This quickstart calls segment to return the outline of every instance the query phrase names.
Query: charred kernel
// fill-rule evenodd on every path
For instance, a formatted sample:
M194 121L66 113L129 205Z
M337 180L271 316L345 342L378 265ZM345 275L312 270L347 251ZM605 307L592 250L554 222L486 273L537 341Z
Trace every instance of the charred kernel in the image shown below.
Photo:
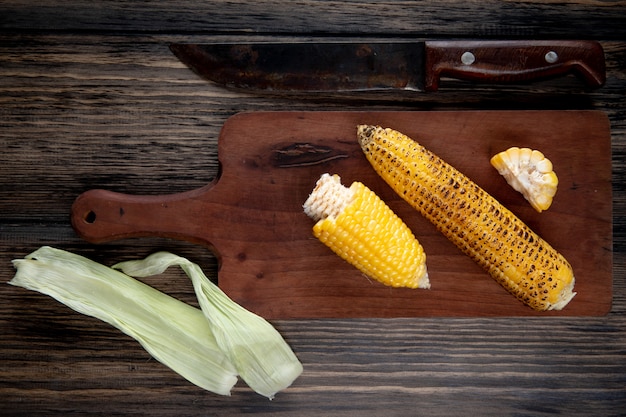
M359 142L368 160L383 179L401 196L416 209L462 250L490 273L492 277L521 301L537 310L562 309L573 297L574 277L570 264L546 242L534 233L530 228L481 188L464 175L416 142L399 132L375 126L358 126L357 133ZM406 184L403 180L405 167L411 167L414 180L408 185L411 189L405 193ZM383 150L396 156L393 167L377 155ZM540 284L553 287L547 294L540 294L536 289ZM476 226L468 228L467 223L470 217ZM457 215L454 211L461 211L464 215ZM532 291L527 290L534 283Z

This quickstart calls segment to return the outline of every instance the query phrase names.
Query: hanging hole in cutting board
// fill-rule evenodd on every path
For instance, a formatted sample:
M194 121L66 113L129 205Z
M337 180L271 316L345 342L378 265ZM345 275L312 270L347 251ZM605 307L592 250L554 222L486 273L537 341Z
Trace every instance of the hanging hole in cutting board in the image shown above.
M86 223L91 224L95 223L96 219L96 213L92 210L91 210L87 212L83 218L83 219Z

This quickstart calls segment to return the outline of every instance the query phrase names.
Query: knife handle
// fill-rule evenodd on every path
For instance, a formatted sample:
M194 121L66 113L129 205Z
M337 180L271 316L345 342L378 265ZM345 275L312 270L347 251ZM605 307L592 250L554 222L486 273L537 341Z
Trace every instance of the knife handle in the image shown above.
M426 66L425 91L434 91L438 89L441 76L464 80L500 83L511 83L523 81L531 81L559 76L571 73L578 74L590 87L601 87L606 79L604 53L600 43L593 41L427 41L425 45L426 53Z

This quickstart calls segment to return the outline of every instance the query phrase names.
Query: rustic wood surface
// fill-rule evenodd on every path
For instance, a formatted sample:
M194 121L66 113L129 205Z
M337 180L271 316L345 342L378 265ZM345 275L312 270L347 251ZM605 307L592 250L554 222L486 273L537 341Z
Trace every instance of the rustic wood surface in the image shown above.
M626 3L622 1L440 1L288 2L243 0L216 2L23 2L0 1L0 330L0 415L243 415L445 415L623 415L626 408L626 197L624 183L626 147ZM241 111L278 110L363 110L367 111L492 110L597 110L605 112L611 123L613 188L613 305L608 316L555 318L447 318L278 320L273 322L303 362L305 371L295 384L270 402L239 383L231 397L221 397L196 388L154 360L134 341L102 322L77 314L48 297L3 284L14 275L10 262L45 244L70 250L107 264L143 256L164 248L196 261L215 279L218 261L205 247L162 238L129 239L95 246L75 236L68 217L75 197L88 189L101 188L132 194L160 194L196 189L210 182L218 173L216 140L226 119ZM417 37L441 38L590 39L601 41L607 60L607 83L600 89L588 90L574 76L527 85L497 87L447 81L437 93L410 96L392 94L267 97L226 90L200 79L175 59L166 46L171 42L413 39ZM173 270L146 282L194 305L192 286L179 271Z
M603 316L611 309L612 289L611 142L608 117L599 111L462 111L242 112L226 120L217 143L221 171L219 179L199 189L174 194L141 196L98 189L82 193L72 206L72 223L78 235L95 244L123 238L152 236L169 237L206 245L220 260L217 282L226 293L245 307L268 319L319 318L375 318L447 316ZM363 123L390 126L409 135L469 176L519 217L569 260L575 272L577 296L562 311L538 312L518 302L393 191L371 167L356 140L356 126ZM325 171L339 175L347 186L358 179L376 192L417 235L426 252L431 288L427 291L385 287L363 278L362 274L311 236L314 222L303 213L302 205L318 179ZM513 146L541 149L559 169L559 194L548 212L538 213L488 163L492 154ZM573 241L572 236L584 236L587 244ZM595 145L591 150L586 146L591 140Z

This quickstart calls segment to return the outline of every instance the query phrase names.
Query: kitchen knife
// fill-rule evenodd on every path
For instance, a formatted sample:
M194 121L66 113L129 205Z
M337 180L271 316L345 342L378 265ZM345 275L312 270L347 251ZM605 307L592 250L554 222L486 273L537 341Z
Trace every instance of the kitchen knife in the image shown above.
M173 44L169 47L179 59L199 75L225 86L255 90L292 91L315 91L320 92L389 90L436 91L442 77L490 83L513 83L539 80L573 73L581 77L589 87L599 87L605 83L604 53L600 44L593 41L465 41L459 40L380 43L278 43L234 44L226 43L204 44Z

